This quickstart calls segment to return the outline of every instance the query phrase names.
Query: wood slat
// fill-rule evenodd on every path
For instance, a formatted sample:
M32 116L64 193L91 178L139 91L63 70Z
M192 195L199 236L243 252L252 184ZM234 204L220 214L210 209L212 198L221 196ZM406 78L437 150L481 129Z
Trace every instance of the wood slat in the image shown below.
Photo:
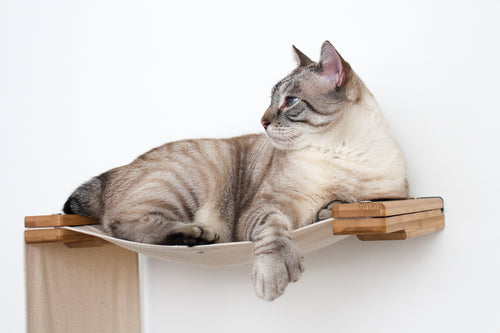
M403 240L439 231L445 228L445 221L444 214L439 214L441 215L420 220L415 222L410 229L406 230L402 230L390 233L380 234L358 234L357 236L359 240L366 241L393 240Z
M59 228L49 228L43 229L29 229L25 230L25 242L28 244L34 243L57 242L62 242L66 243L88 241L97 239L96 237L73 231L65 229Z
M334 219L333 222L333 232L335 235L364 234L375 234L390 233L402 230L410 230L415 228L421 220L437 216L442 215L442 212L439 208L434 210L388 217L362 218L356 218Z
M53 215L29 216L25 216L25 227L28 228L54 227L71 226L85 225L98 224L97 220L93 218L77 215L69 215L55 214Z
M377 201L346 204L337 204L332 207L332 214L334 218L345 218L368 217L383 217L399 215L425 211L439 209L443 209L443 199L439 197L432 198L421 198L401 200Z

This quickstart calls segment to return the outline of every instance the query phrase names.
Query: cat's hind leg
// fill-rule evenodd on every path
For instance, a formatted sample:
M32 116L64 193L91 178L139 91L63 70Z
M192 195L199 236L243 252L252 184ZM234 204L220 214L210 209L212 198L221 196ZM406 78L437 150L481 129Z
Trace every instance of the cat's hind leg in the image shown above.
M231 233L231 225L226 221L231 219L229 218L223 219L220 213L220 209L215 202L206 202L196 213L194 219L195 223L203 225L212 228L218 236L218 242L223 243L232 241Z

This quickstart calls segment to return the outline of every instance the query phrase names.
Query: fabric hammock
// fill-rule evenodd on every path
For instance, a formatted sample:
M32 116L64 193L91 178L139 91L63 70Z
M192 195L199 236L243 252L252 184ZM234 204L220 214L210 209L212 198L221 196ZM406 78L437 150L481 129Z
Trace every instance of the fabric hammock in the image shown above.
M91 225L68 227L62 227L65 229L97 237L104 240L129 250L154 258L167 261L185 263L203 266L226 266L250 263L252 260L253 243L249 241L224 243L205 245L200 245L192 247L180 246L153 245L129 241L109 236L99 229ZM333 219L329 218L295 230L291 232L292 239L298 247L301 253L305 254L332 244L349 237L349 235L333 235L332 228L332 223Z

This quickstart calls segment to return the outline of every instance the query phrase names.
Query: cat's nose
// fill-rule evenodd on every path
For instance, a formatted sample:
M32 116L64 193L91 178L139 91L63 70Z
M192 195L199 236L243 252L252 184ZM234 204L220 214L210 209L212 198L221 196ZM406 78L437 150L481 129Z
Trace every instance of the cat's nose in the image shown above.
M262 119L261 123L264 128L264 129L268 129L267 128L270 124L271 122L270 121L266 119Z

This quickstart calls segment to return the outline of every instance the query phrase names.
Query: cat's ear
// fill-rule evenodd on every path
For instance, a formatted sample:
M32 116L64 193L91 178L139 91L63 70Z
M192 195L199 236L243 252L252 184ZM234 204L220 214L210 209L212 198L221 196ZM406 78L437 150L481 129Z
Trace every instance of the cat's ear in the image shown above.
M341 86L344 81L345 76L344 67L344 62L331 43L327 41L325 41L322 46L321 51L321 58L319 63L320 69L320 74L328 80L328 82L336 87Z
M293 45L292 46L295 53L299 64L297 65L300 67L305 67L313 63L313 61L309 58Z

